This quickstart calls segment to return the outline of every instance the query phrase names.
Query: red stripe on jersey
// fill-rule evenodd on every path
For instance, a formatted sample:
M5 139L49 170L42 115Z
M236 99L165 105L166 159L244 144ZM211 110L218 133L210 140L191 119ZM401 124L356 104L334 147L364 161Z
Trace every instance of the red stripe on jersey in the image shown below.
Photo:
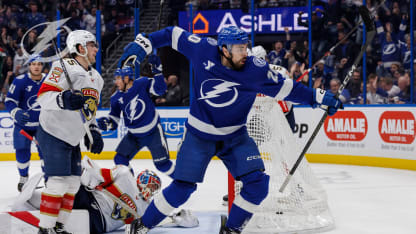
M104 181L101 185L102 187L106 187L107 186L113 182L113 179L111 170L106 168L102 168L101 170L101 174L104 179Z
M105 188L108 191L117 197L120 198L122 194L121 193L119 189L113 184L111 184L111 185Z
M50 216L58 216L60 208L62 203L63 197L50 195L42 193L41 200L40 208L40 212Z
M65 209L66 210L71 211L73 207L75 196L72 194L70 194L66 193L63 198L62 203L61 209Z
M55 86L47 84L48 83L42 83L42 84L39 90L37 95L38 97L42 94L50 91L58 92L62 92L60 91L63 90Z
M284 101L278 101L278 103L281 107L283 112L286 113L290 110L289 109L286 102Z

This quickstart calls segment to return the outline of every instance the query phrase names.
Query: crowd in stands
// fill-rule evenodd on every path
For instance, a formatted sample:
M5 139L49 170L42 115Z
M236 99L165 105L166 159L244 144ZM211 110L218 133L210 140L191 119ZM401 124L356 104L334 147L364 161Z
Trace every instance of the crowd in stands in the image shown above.
M410 67L415 64L410 60L410 43L409 14L410 0L385 0L381 7L375 9L376 0L367 0L366 4L374 16L377 29L377 34L367 51L366 75L362 73L362 65L355 71L351 80L341 96L342 101L347 104L364 104L363 92L365 88L367 104L410 103ZM36 44L41 28L28 31L33 26L43 22L56 20L56 9L60 10L61 18L71 17L66 25L73 29L85 29L95 33L96 25L96 1L86 0L59 1L59 5L53 0L37 0L33 1L3 1L0 5L0 26L1 30L0 45L0 104L3 99L14 77L27 71L26 60L19 43L27 32L24 49L29 52ZM344 79L361 47L363 31L361 26L345 40L327 57L320 59L331 47L344 38L360 20L357 8L363 1L349 0L322 0L313 2L313 6L320 6L312 13L312 60L316 64L309 76L304 76L301 81L306 85L312 84L314 88L318 87L335 92ZM285 37L280 37L272 45L262 44L268 50L267 62L286 67L294 79L298 79L309 67L309 50L307 33L295 34L285 27ZM181 69L177 67L184 67L180 56L173 51L160 52L169 91L165 96L154 100L157 105L189 105L189 80L188 67ZM101 0L99 6L102 13L102 34L103 50L121 32L132 29L134 0ZM187 8L191 2L196 10L224 9L235 8L248 12L250 0L171 0L167 3L169 10L168 25L178 25L178 12ZM256 7L273 7L306 6L307 1L283 0L255 0ZM307 18L304 12L299 12L298 24L308 28ZM147 8L150 0L143 0L138 3L140 8ZM45 72L49 71L46 65ZM416 102L416 96L412 99Z

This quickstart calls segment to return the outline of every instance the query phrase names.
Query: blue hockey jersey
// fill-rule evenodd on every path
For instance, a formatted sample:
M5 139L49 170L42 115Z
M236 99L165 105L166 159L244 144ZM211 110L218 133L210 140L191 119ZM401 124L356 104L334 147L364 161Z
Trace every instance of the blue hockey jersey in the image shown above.
M43 78L39 81L35 81L31 79L29 73L25 73L16 77L13 81L9 88L5 102L6 107L10 114L11 112L17 108L19 108L28 112L30 116L29 121L23 126L20 125L15 121L15 124L17 124L22 128L26 130L36 130L39 124L40 105L36 102L37 98L37 94L40 87L45 76L46 75L42 74Z
M149 34L149 38L154 48L169 46L186 56L193 64L195 75L193 86L195 97L192 101L186 126L189 131L205 139L222 140L230 138L247 131L245 126L248 114L258 92L282 100L289 100L298 103L313 104L313 89L304 86L290 79L286 70L281 67L269 64L264 60L249 56L243 69L238 71L230 69L222 65L216 39L210 38L201 38L178 27L168 27L162 30Z
M155 106L151 98L150 94L161 96L166 92L167 87L163 75L156 75L154 78L142 77L135 80L132 86L125 92L117 91L111 98L111 109L109 115L118 125L120 118L122 112L123 114L124 125L129 129L127 130L136 136L144 136L153 132L160 120L158 113L156 111Z

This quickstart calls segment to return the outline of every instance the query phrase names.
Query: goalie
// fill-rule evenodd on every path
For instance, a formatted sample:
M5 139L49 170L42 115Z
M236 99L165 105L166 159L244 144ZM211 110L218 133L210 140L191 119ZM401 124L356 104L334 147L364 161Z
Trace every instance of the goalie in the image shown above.
M126 224L130 224L134 219L134 215L130 213L104 193L96 188L99 186L105 189L120 199L120 202L124 201L141 216L142 215L152 199L153 195L160 191L161 187L161 180L154 172L147 170L141 171L135 179L128 166L119 165L111 169L103 168L99 168L89 157L84 157L81 164L82 168L81 182L81 186L75 197L74 204L74 209L84 209L88 210L90 222L90 233L95 234L109 232L119 229ZM35 189L42 178L42 172L31 178L23 188L22 192L16 200L12 208L14 210L30 210L39 209L41 200L40 199L41 195L40 190ZM170 216L174 224L181 227L194 227L199 225L198 219L188 210L183 210Z

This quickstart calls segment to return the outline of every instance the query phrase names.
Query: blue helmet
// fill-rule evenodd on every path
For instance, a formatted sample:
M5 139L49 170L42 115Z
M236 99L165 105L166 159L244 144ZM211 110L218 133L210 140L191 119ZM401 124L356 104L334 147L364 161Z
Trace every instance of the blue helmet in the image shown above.
M244 44L248 43L249 39L247 33L235 26L231 26L229 27L223 28L218 35L217 42L217 43L220 48L221 49L223 45L243 44Z
M114 73L115 78L117 76L122 76L122 69L121 68L117 68Z
M43 62L41 61L42 57L38 54L35 53L30 55L29 56L26 62L24 63L26 64L30 64L30 63L38 61L39 62Z
M134 73L133 69L129 66L126 66L121 69L121 73L123 77L128 76L130 80L134 80Z

